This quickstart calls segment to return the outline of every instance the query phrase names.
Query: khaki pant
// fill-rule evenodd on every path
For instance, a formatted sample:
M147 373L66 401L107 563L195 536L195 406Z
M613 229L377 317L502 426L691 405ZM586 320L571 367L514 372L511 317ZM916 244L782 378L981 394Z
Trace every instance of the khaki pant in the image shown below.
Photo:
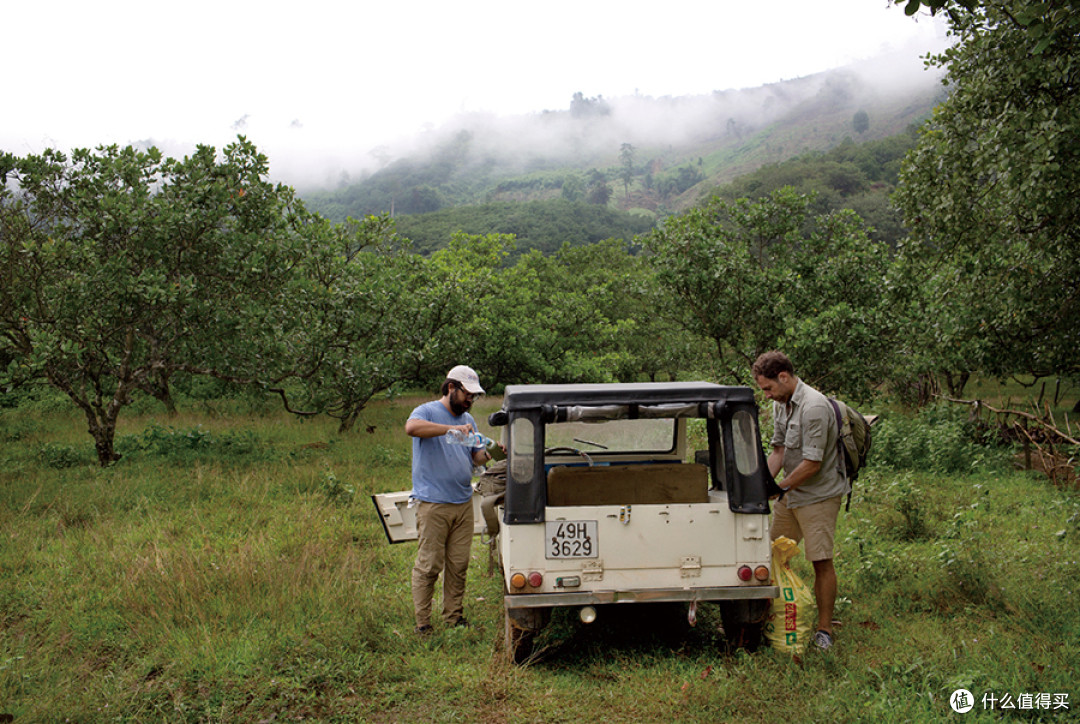
M782 536L790 538L797 543L805 538L805 554L807 559L812 562L832 559L836 525L843 496L839 496L796 508L788 508L783 498L775 502L773 509L774 513L770 531L770 537L773 541Z
M430 624L435 585L439 575L443 574L443 601L442 620L451 625L463 617L463 603L467 571L470 559L470 551L474 528L473 504L471 500L460 505L423 502L419 503L417 514L419 546L411 577L413 603L417 627Z

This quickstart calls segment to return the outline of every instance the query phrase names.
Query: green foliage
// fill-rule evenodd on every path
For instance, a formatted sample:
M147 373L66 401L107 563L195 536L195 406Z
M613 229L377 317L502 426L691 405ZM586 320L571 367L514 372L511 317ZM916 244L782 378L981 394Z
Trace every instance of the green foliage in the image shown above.
M925 5L933 15L944 10L952 20L956 21L966 13L968 19L990 26L1000 22L1002 16L1017 29L1026 32L1034 42L1032 53L1040 56L1056 41L1067 35L1075 35L1080 26L1080 3L1070 0L1059 2L1015 2L1011 0L892 0L896 4L905 4L905 14L914 15Z
M360 182L342 189L308 194L307 200L313 210L335 222L343 222L347 217L360 218L368 216L427 213L472 199L479 189L491 185L490 170L482 163L477 163L473 154L474 138L470 131L460 131L445 139L435 147L411 159L399 159Z
M435 213L396 218L398 232L411 240L419 253L428 254L442 247L453 234L460 231L472 235L482 235L494 233L515 235L519 252L536 249L544 253L554 253L566 243L575 246L594 243L609 238L630 239L651 229L654 222L642 216L612 209L605 206L560 199L522 203L500 202L448 209ZM572 195L583 199L587 189L582 187Z
M705 174L699 167L687 164L663 172L653 177L653 183L662 199L668 199L686 192L701 182L705 180Z
M424 311L424 262L409 252L409 244L397 235L390 218L370 216L358 221L350 218L344 225L332 225L320 217L310 218L305 231L311 243L286 294L288 303L282 306L281 326L292 332L272 339L275 346L267 351L268 357L295 361L294 376L302 391L299 404L311 411L326 412L341 421L341 431L350 431L371 397L412 376L418 358L422 357L429 340L416 338L417 323Z
M118 452L126 456L166 458L178 462L191 462L211 456L219 458L271 459L275 457L273 450L249 430L214 433L198 425L192 428L182 429L152 424L138 434L119 436L116 445Z
M865 399L888 372L890 319L882 295L887 259L883 246L868 239L859 219L850 212L811 217L808 212L811 199L786 188L760 201L739 200L732 204L717 198L705 206L671 219L645 240L661 286L677 298L681 324L715 343L721 368L734 381L747 380L749 366L760 352L779 347L787 349L801 374L812 383L859 401Z
M853 130L860 135L868 130L870 125L869 116L865 110L861 109L855 113L852 120Z
M1080 277L1080 150L1075 141L1080 115L1080 102L1075 91L1080 71L1080 43L1074 14L1048 3L990 2L947 6L951 28L959 42L933 61L945 67L952 94L937 109L906 164L896 198L912 234L898 264L906 318L935 320L934 325L911 325L910 336L918 348L911 365L922 373L979 371L1000 376L1021 373L1041 375L1071 374L1080 369L1075 352L1080 335L1080 291L1074 281Z
M4 281L0 288L0 346L11 361L0 374L7 385L42 379L65 393L86 416L102 466L117 460L113 445L117 417L137 390L159 397L169 405L168 377L181 370L264 378L275 375L259 352L259 340L278 331L266 327L289 271L303 252L295 200L291 190L267 182L267 159L243 138L226 148L220 162L213 148L203 147L184 160L163 159L159 152L112 147L74 151L70 159L56 150L20 158L5 155L2 163L7 184L0 186L0 212Z
M38 458L42 465L52 469L61 469L73 467L85 464L90 459L78 447L60 443L45 443L38 448Z
M634 164L634 155L636 150L632 144L627 143L623 143L620 148L619 158L620 162L619 178L623 183L627 200L629 201L629 186L635 175Z
M410 315L403 320L404 328L403 348L411 354L409 380L421 382L430 389L437 389L449 368L465 359L481 369L486 381L488 373L469 356L477 349L473 339L475 329L499 284L498 270L514 247L513 236L500 234L476 235L458 233L453 235L449 244L426 259L414 259L418 262L417 276L409 283Z
M901 215L891 204L889 197L897 184L902 161L917 141L917 129L913 126L905 132L889 137L857 144L849 141L840 144L828 151L805 153L779 163L766 165L716 189L715 193L722 198L731 201L744 197L755 200L763 198L788 185L801 193L814 196L810 210L820 214L847 209L853 209L868 225L872 240L884 242L894 249L906 234Z
M924 408L914 417L888 416L873 426L872 466L898 470L911 470L952 474L960 474L976 470L1003 469L1008 467L1012 451L1009 447L997 447L981 427L970 419L966 408L948 403L940 403Z

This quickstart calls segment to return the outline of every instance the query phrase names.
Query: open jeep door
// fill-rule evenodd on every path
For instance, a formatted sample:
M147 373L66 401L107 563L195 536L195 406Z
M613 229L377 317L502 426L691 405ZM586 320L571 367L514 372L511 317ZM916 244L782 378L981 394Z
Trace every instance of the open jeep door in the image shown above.
M391 544L418 540L416 516L416 507L409 507L410 490L390 493L376 494L371 496L388 540ZM472 500L474 511L474 535L480 535L485 529L485 521L480 507L481 495L474 490Z

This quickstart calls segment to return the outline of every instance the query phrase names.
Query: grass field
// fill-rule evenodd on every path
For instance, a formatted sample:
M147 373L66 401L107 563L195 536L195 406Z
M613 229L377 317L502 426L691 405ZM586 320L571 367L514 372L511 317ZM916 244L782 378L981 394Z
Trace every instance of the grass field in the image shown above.
M1059 722L1075 718L1079 695L1080 495L1004 465L1007 455L917 455L935 439L894 454L901 440L883 435L878 462L865 473L838 530L839 624L836 647L794 660L773 650L728 651L718 630L719 613L706 609L693 629L685 624L685 609L628 607L605 611L591 627L559 614L544 635L540 659L523 669L508 666L501 655L501 583L490 573L487 549L476 543L465 605L472 629L441 630L423 641L413 635L408 581L414 545L387 545L369 494L409 488L410 445L401 428L417 397L374 403L351 436L338 437L334 420L301 422L271 411L199 404L173 418L144 413L127 419L117 437L123 460L110 469L97 468L83 421L64 409L8 409L0 417L0 721L462 721L473 722L686 721L953 721L949 694L966 687L978 701L963 721L1013 717ZM1010 696L1017 709L984 709L983 695ZM481 422L500 400L490 398L475 413Z

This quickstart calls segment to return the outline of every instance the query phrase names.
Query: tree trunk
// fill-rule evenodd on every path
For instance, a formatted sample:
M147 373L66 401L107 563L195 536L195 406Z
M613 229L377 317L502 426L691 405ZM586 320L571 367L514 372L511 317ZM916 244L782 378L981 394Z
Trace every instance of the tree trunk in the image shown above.
M346 412L341 418L338 430L338 433L343 435L349 433L353 428L364 406L358 406L360 407L355 407Z
M174 401L171 395L170 382L170 374L162 370L158 370L145 379L138 385L139 389L145 393L150 395L163 404L169 417L175 417L177 413L177 409Z
M115 428L107 429L90 430L95 440L95 447L98 457L100 467L108 467L121 459L121 455L114 450Z
M89 432L94 440L100 467L107 467L118 461L122 456L116 452L114 447L116 426L116 415L110 415L105 411L96 411L92 409L84 408L88 422Z
M951 373L947 371L943 373L951 396L958 398L963 396L963 391L970 378L970 372L960 372L955 376Z

